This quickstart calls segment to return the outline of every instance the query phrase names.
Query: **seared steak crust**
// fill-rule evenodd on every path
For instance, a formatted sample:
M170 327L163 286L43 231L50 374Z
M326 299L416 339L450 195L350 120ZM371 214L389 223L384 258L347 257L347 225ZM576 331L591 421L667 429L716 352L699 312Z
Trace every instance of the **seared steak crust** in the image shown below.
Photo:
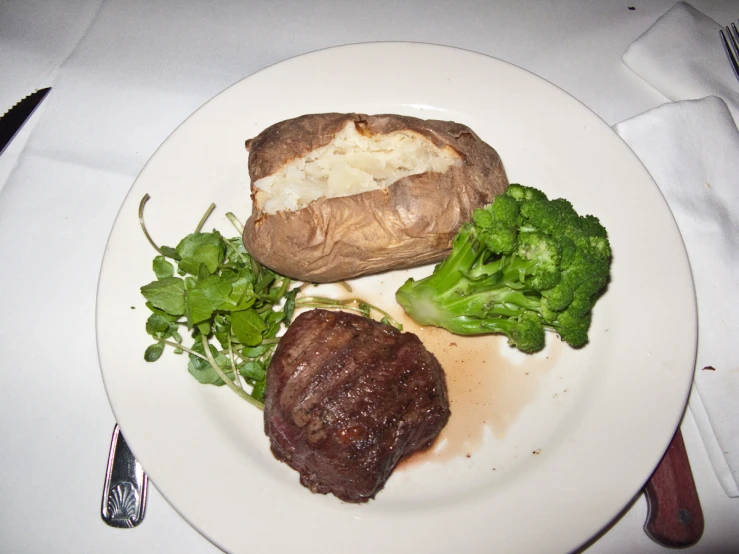
M270 439L274 455L298 471L303 485L318 493L332 493L346 502L367 502L380 490L399 461L407 455L430 446L449 418L450 412L444 373L439 363L413 333L402 333L391 327L351 313L313 310L298 316L281 339L268 370L264 412L265 430Z

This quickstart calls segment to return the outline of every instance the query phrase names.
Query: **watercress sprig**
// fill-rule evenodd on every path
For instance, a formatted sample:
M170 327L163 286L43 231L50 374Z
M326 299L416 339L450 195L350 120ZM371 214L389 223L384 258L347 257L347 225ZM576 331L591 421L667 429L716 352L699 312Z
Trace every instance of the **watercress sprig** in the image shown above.
M144 235L158 254L151 263L156 279L140 288L151 314L146 321L146 332L156 340L145 350L144 359L148 362L158 361L167 345L176 353L188 355L188 371L199 383L220 386L225 385L254 406L263 409L266 372L279 340L278 335L282 328L290 325L295 308L316 308L350 310L371 318L374 312L381 314L381 321L402 330L402 326L385 311L362 300L353 298L340 300L316 296L298 296L303 286L263 266L245 250L241 236L244 227L230 211L226 216L239 233L238 237L226 239L216 230L205 232L201 231L216 205L211 204L195 228L174 247L156 244L147 230L143 215L145 203L150 199L147 193L140 202L138 216ZM189 335L193 342L189 347L184 345L182 333ZM349 284L341 283L350 291Z
M295 299L298 289L289 278L275 273L261 265L246 252L240 237L226 239L217 230L202 232L204 225L214 206L210 206L192 233L183 238L175 247L157 245L147 231L143 216L144 207L150 196L145 195L140 203L139 218L143 232L158 254L153 260L152 267L156 279L140 288L151 313L146 323L146 330L156 341L147 348L144 355L145 360L151 362L158 360L167 345L173 346L176 354L186 353L189 359L188 372L201 383L227 386L255 406L263 407L266 369L278 341L277 336L283 325L289 324L295 307ZM184 347L182 333L189 334L194 343L188 347ZM237 221L229 213L231 222Z

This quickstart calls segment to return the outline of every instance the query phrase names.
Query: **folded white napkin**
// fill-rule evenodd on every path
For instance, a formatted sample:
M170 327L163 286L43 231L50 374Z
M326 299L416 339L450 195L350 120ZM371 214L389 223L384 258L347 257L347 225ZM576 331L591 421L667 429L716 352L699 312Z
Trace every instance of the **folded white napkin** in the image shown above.
M698 302L699 336L694 392L690 404L718 477L729 496L739 496L739 163L739 132L725 103L717 97L711 96L700 100L669 103L616 125L615 129L640 158L659 186L673 213L683 237L693 272Z
M687 3L679 2L658 19L648 30L631 45L623 57L624 64L671 100L697 99L712 95L722 98L731 110L734 120L739 122L739 85L730 65L719 35L720 25Z
M732 71L719 37L720 25L688 4L679 1L630 46L623 58L625 64L675 103L667 104L616 125L615 129L639 156L661 189L678 223L691 263L697 294L699 325L699 339L694 386L689 405L718 478L729 497L739 497L739 299L739 132L735 124L739 119L739 85Z

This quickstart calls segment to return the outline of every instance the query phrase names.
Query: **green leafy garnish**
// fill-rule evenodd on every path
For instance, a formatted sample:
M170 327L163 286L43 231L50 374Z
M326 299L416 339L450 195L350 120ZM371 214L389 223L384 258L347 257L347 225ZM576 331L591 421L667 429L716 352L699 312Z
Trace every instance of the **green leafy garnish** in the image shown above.
M195 231L181 240L175 248L157 246L146 230L143 218L143 207L149 195L141 201L139 216L145 235L159 254L153 259L152 268L156 279L140 288L152 313L146 322L146 331L157 341L146 349L144 360L152 362L160 358L166 345L174 346L176 351L188 353L188 371L199 383L228 386L258 408L263 406L265 371L278 342L275 338L282 326L289 323L295 306L296 289L290 290L292 281L262 266L247 253L240 238L226 239L216 230L203 233L202 228L213 207L201 219ZM184 348L182 335L188 335L193 339L192 347Z
M141 292L150 304L166 313L176 316L184 315L186 308L185 283L183 279L176 277L169 277L154 281L142 287Z
M295 308L343 309L357 312L369 318L373 312L381 313L382 321L402 330L402 326L383 310L357 299L337 300L320 297L298 297L302 286L298 286L289 278L278 274L263 266L245 250L241 237L226 239L217 230L203 232L204 225L215 206L210 206L197 225L194 232L183 238L175 248L157 245L147 231L143 216L144 206L150 197L146 194L139 205L139 221L146 238L158 254L152 263L155 280L141 287L141 292L151 313L146 323L146 332L156 341L145 350L144 359L152 363L162 356L166 346L172 347L176 354L187 353L187 371L200 383L228 387L256 407L263 408L267 369L279 340L277 334L291 322ZM240 234L244 228L232 213L225 215ZM183 345L183 335L190 335L192 346ZM350 291L349 285L341 283Z

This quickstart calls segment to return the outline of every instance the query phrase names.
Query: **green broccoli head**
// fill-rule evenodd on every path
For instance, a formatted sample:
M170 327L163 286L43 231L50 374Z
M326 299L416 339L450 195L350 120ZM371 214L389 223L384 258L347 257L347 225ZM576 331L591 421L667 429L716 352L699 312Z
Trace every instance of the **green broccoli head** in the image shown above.
M475 227L481 230L490 228L495 222L495 216L491 208L491 205L485 207L476 209L473 213L473 220Z
M544 347L544 329L556 330L564 341L573 346L581 346L586 343L592 308L609 278L611 253L607 232L595 216L579 216L570 202L563 199L550 200L540 190L513 183L493 203L474 212L472 222L463 225L454 240L450 256L437 266L433 275L419 281L408 280L395 296L408 314L419 323L439 326L459 334L504 333L513 345L525 352L534 352Z
M591 320L591 314L579 315L574 315L568 310L559 314L554 328L560 336L560 338L574 348L578 348L584 346L588 341L588 331Z
M513 253L517 246L517 234L518 204L515 200L502 196L498 196L491 205L476 210L473 214L473 221L481 243L494 254L501 255L507 255Z
M518 246L516 253L519 259L525 262L525 279L534 291L546 290L555 286L561 279L560 261L561 257L561 249L558 242L549 235L539 232L523 232L519 234Z
M540 317L533 312L523 311L517 314L506 317L498 315L481 321L475 329L481 329L480 332L497 333L505 334L508 338L508 344L526 353L533 353L542 350L545 345L545 329ZM470 325L470 320L466 319L463 324Z
M535 197L530 200L522 200L520 209L522 222L522 226L539 230L558 238L566 235L566 230L577 225L576 221L578 216L568 201L559 199L553 200L549 200Z
M508 339L509 344L516 347L523 352L530 353L537 352L544 348L545 344L545 333L541 318L532 312L524 311L517 319L516 324L509 330Z
M515 227L518 225L519 217L519 203L514 199L509 196L502 195L495 198L491 206L496 220L505 225Z
M527 201L532 200L548 200L545 194L539 190L534 188L525 186L516 183L509 185L504 193L504 195L514 199L515 200L520 203L525 200Z
M571 265L577 251L577 247L573 240L566 236L563 235L559 237L558 241L560 248L561 255L560 262L560 268L563 272Z
M608 237L607 232L599 220L599 219L591 215L584 216L580 216L580 232L590 237L599 237L606 240Z
M548 311L557 312L565 310L573 301L576 288L574 284L569 279L561 279L559 283L549 290L542 291L543 300ZM548 316L547 319L553 320L557 317Z
M599 257L594 257L589 251L582 248L576 248L572 261L568 267L562 271L560 281L550 289L541 292L546 299L547 309L555 311L562 311L569 308L574 302L574 312L584 314L590 311L597 296L606 284L609 276L610 263Z

